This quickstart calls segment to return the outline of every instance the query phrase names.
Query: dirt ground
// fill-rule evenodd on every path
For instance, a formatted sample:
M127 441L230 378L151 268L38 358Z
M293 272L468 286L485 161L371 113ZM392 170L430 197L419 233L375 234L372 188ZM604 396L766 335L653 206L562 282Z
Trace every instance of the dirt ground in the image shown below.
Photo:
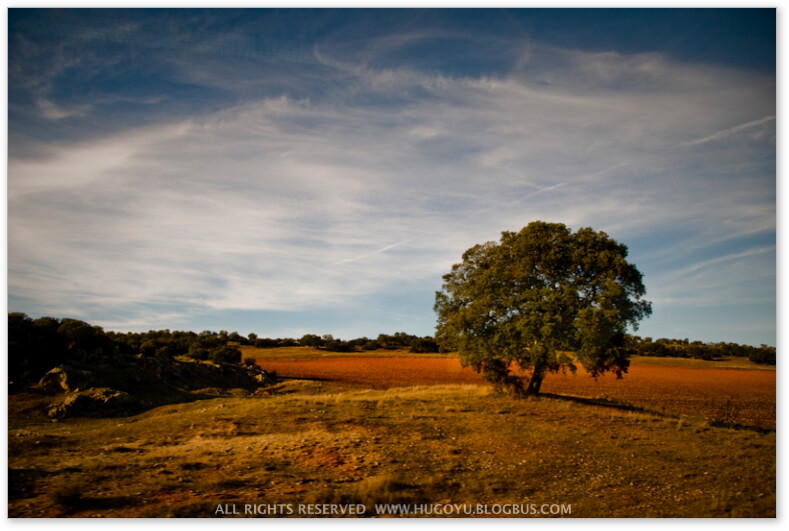
M630 405L668 415L686 415L704 418L724 424L737 424L775 430L776 422L776 371L685 367L634 364L622 379L607 375L594 379L580 371L577 375L565 374L547 375L542 387L543 393L574 396ZM258 359L258 364L267 371L275 371L279 377L328 381L376 389L421 385L466 384L486 385L481 376L469 368L463 368L457 358L389 357L363 357L355 356L314 359Z
M523 400L495 393L475 372L461 367L457 358L388 353L384 356L327 356L310 351L301 359L286 359L298 351L257 358L259 365L283 378L280 384L251 393L228 389L223 396L158 407L131 417L50 419L45 412L52 396L32 392L9 395L8 447L9 517L107 517L326 516L299 511L332 507L365 506L364 516L391 516L379 510L382 504L401 504L400 516L442 516L415 512L414 507L456 506L462 512L443 516L519 516L464 513L479 506L571 507L570 517L775 517L776 509L775 371L667 366L672 360L640 364L636 360L625 378L550 375L543 384L544 397ZM558 516L539 512L521 516ZM247 507L269 511L246 513Z
M552 398L522 400L494 394L485 386L430 386L373 390L334 383L293 380L277 386L268 396L225 397L160 407L128 418L66 420L54 423L35 411L36 397L13 395L9 405L9 517L135 517L308 516L298 511L332 504L365 506L365 516L385 516L377 504L408 505L399 516L430 516L413 508L456 505L464 510L482 506L570 507L569 517L774 517L776 509L775 433L717 428L704 421L685 420ZM246 505L267 509L279 504L280 512L245 514ZM536 512L527 516L555 516Z

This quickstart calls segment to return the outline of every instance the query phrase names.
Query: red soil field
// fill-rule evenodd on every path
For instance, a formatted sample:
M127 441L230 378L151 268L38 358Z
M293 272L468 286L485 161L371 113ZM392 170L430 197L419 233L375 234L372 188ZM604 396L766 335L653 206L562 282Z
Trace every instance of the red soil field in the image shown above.
M543 383L541 391L545 393L611 400L670 415L686 415L730 423L735 423L775 430L776 418L776 373L772 371L633 365L623 379L618 380L612 375L605 375L595 380L581 371L575 376L568 374L548 375ZM459 360L451 358L444 359L409 357L349 357L300 360L258 360L259 365L269 371L275 371L279 377L327 380L378 389L420 385L460 384L486 384L479 374L468 368L461 367Z

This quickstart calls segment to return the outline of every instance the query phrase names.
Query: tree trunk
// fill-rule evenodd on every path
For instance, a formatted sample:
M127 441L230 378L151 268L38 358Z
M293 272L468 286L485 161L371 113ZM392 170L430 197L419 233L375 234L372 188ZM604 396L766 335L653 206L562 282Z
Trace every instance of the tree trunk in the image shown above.
M542 382L545 376L545 368L535 368L530 378L528 386L526 390L526 396L537 396L539 392Z

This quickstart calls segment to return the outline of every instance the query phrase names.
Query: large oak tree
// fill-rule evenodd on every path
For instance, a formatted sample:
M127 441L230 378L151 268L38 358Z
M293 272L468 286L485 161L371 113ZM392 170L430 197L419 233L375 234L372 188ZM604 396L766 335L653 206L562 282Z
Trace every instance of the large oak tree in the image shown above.
M463 365L472 367L495 385L518 394L537 395L546 373L568 370L575 372L577 361L594 377L609 370L621 377L630 364L623 340L628 326L636 329L640 320L651 314L651 304L641 298L646 294L641 273L627 261L627 247L615 241L605 233L583 228L573 233L563 224L535 221L518 232L503 232L499 243L490 242L472 247L443 279L442 291L436 293L435 311L438 315L436 338L442 347L458 351Z

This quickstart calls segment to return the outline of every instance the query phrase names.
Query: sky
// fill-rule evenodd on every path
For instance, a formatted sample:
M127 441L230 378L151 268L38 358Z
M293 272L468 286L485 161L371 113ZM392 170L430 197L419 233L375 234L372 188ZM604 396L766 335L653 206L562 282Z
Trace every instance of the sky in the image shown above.
M630 248L629 260L641 270L654 313L635 332L644 336L776 345L776 18L774 9L579 10L522 9L458 10L62 10L8 9L8 309L36 316L74 317L111 330L226 330L277 338L329 333L344 339L401 331L432 336L436 322L433 305L442 278L469 248L539 220L601 230Z

